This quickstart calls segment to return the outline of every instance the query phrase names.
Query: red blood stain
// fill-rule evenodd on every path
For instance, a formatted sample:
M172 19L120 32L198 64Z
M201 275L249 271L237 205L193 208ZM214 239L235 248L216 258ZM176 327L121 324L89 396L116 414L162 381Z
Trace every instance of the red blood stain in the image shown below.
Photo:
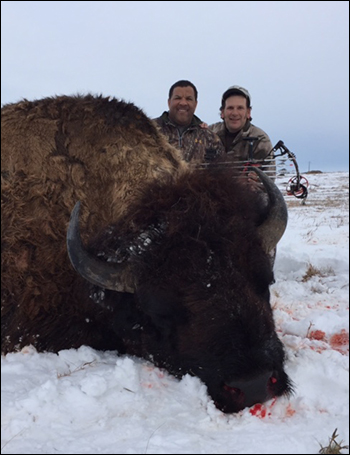
M250 409L250 413L255 416L262 418L264 418L266 415L266 408L264 408L262 404L256 404Z
M276 402L276 398L274 398L270 406L267 407L261 404L257 404L255 405L249 410L252 415L257 417L260 418L264 418L267 416L271 416L272 414L272 409L274 406ZM297 412L292 407L290 404L288 404L285 411L285 416L287 417L291 417Z
M308 336L309 339L318 340L324 340L326 335L324 331L318 330L313 330L315 331L311 331Z
M290 404L289 403L286 409L286 416L289 417L290 417L294 415L296 411L294 410Z
M349 343L349 333L344 329L339 333L335 334L330 338L330 342L329 342L332 348L336 350L344 350L344 348L348 347Z
M150 389L153 388L153 384L152 383L142 382L141 385L142 387Z
M263 405L259 403L255 405L248 411L252 414L252 415L260 418L264 418L267 416L271 416L271 412ZM272 404L270 409L271 409L275 402L275 399Z

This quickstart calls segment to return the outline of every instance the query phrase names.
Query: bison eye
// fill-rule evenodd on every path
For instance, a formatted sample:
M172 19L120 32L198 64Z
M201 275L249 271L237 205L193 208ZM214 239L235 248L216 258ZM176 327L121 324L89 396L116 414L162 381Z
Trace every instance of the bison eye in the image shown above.
M270 379L269 379L272 384L275 384L277 382L277 378L273 376L271 376Z

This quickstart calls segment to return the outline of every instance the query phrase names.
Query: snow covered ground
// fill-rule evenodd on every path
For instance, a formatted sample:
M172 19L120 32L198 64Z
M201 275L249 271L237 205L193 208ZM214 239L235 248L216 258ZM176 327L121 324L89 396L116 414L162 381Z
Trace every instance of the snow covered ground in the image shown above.
M21 352L1 357L1 453L6 454L309 454L317 454L322 446L327 446L334 429L338 429L338 443L349 444L349 317L348 313L349 273L349 173L306 174L310 184L309 193L305 206L292 196L286 196L289 208L289 222L287 230L278 247L275 268L276 283L271 288L272 301L278 333L286 347L288 357L286 371L295 384L295 394L289 400L284 398L253 406L235 415L226 415L217 410L207 394L205 386L196 378L186 376L180 381L144 361L110 352L99 352L87 347L62 351L58 354L38 353L31 347L24 348ZM284 194L288 180L287 176L277 179ZM350 453L346 448L341 453Z

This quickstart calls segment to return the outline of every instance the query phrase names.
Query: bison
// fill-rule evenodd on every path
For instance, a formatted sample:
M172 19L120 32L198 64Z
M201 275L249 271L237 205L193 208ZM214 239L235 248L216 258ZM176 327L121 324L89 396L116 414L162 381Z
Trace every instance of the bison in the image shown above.
M2 353L8 353L31 343L39 351L57 351L87 345L100 350L113 350L147 359L179 378L186 374L195 375L204 382L217 407L228 414L276 396L289 395L292 390L291 382L284 370L285 355L283 346L276 333L268 289L273 280L273 272L268 252L278 243L286 226L287 212L281 193L263 172L256 169L268 195L268 202L225 166L209 166L204 170L183 161L178 151L168 144L153 122L133 104L100 95L54 97L5 105L2 110Z

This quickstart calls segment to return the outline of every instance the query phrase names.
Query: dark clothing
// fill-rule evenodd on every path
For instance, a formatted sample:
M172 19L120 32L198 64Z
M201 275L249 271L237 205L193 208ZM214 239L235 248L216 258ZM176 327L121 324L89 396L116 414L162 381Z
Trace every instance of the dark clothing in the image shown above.
M224 145L225 149L226 150L230 150L230 149L232 146L235 139L239 133L239 131L235 133L233 133L229 132L225 127L225 134L220 137Z

